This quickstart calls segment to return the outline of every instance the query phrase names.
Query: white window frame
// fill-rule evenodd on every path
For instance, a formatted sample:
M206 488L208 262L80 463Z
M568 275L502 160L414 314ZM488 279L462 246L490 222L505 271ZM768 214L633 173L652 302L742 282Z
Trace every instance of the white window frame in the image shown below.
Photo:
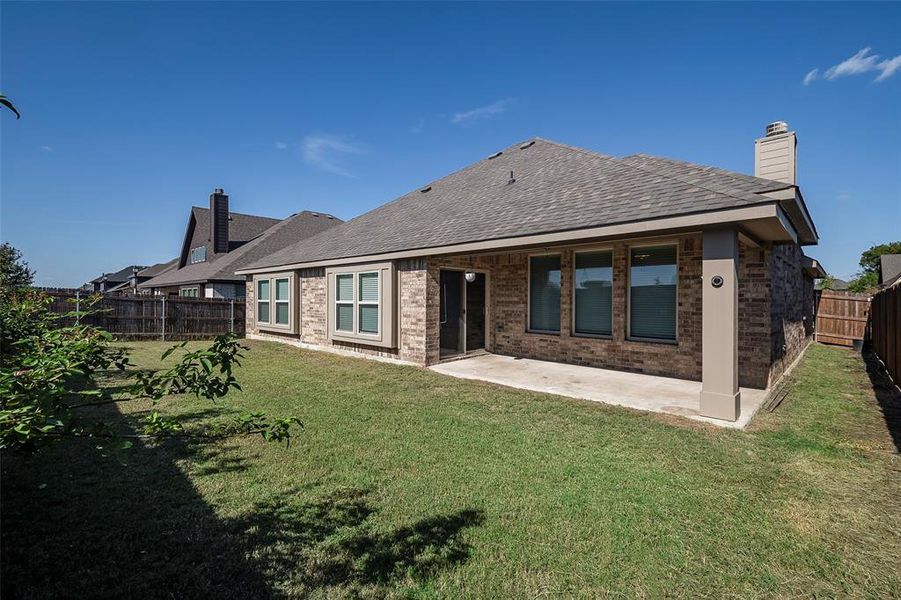
M612 339L615 320L615 301L611 304L611 334L597 334L577 332L576 327L576 257L580 254L594 254L608 251L611 255L611 283L613 298L615 300L615 275L616 268L615 264L616 256L615 249L611 246L605 246L601 247L596 247L582 248L573 251L572 261L571 288L571 336L600 339Z
M557 256L560 261L561 287L561 310L563 299L563 257L562 252L540 252L528 254L527 259L527 273L528 271L526 291L527 299L525 320L526 318L526 332L534 334L558 336L562 335L562 309L561 312L561 322L557 330L547 330L533 329L531 326L531 259L534 257L546 257Z
M190 264L195 264L203 262L206 262L207 257L206 246L202 245L191 249L189 257ZM195 260L195 253L203 248L203 258L199 260Z
M269 325L272 321L272 308L271 303L273 294L272 287L272 281L268 278L254 278L254 293L255 303L254 307L255 315L255 322L259 325ZM267 299L264 301L269 305L268 320L261 320L259 308L261 303L260 296L260 285L265 282L267 286Z
M627 245L627 270L626 274L627 290L626 323L627 340L636 342L678 345L679 341L679 323L680 279L680 265L681 255L680 250L681 240L664 239L645 243ZM676 269L675 326L675 339L658 338L636 337L631 336L631 290L632 248L660 247L660 246L675 246L676 250L675 265Z
M291 320L291 277L273 277L271 281L270 288L271 305L270 314L272 322L271 324L277 326L290 326ZM288 287L288 298L284 300L278 300L278 281L286 280ZM283 304L287 305L288 311L288 323L278 323L278 305Z
M354 272L337 272L334 277L334 291L333 314L335 321L335 330L343 334L347 334L356 335L357 321L355 297L356 299L356 278ZM337 310L338 306L345 306L350 304L352 313L351 330L337 329ZM337 293L338 280L342 277L350 277L352 283L351 290L351 300L338 300Z
M199 298L199 286L194 286L192 287L183 287L179 289L179 297L186 298ZM194 293L192 294L186 294L186 292L191 291Z
M355 287L354 294L354 322L356 335L378 337L381 331L381 299L382 295L381 290L381 273L377 270L357 271L354 278ZM378 313L378 324L376 332L365 332L360 329L360 325L359 312L360 306L376 306ZM378 292L376 301L365 301L359 298L362 289L360 282L363 275L368 275L375 274L377 278L377 282Z
M299 333L299 316L300 311L299 302L300 295L298 292L299 280L295 272L282 272L280 273L262 274L253 276L254 304L254 322L258 329L295 334ZM262 281L268 282L269 293L267 301L269 307L269 321L262 321L259 317L259 286ZM277 282L288 279L288 300L277 300ZM277 309L279 304L288 304L288 323L277 323Z

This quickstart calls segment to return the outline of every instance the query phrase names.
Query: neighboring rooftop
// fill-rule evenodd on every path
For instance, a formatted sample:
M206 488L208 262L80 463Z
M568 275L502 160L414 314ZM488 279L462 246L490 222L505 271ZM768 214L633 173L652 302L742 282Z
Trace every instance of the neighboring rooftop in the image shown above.
M234 248L255 238L274 225L282 221L281 219L239 213L229 212L228 234L230 247ZM210 229L210 208L192 206L192 214L196 222L195 229L207 233Z
M117 271L105 273L102 275L90 281L89 283L101 283L105 278L108 283L124 282L128 280L132 275L135 269L141 270L146 268L145 266L137 265L130 265Z
M887 254L880 256L880 284L892 283L901 276L901 254Z
M177 267L179 259L178 257L164 263L159 263L145 268L139 271L137 275L142 278L149 278L154 277L171 270Z
M637 154L622 159L538 138L518 143L439 180L418 187L414 191L347 222L333 232L304 240L244 267L255 269L411 250L649 220L774 202L774 198L763 194L794 189L793 185L697 165Z
M259 235L236 249L224 254L216 255L215 259L188 265L179 269L169 270L150 280L138 285L143 288L172 286L209 281L243 281L244 277L236 276L235 271L283 248L297 240L314 236L343 222L332 215L303 210L267 228Z

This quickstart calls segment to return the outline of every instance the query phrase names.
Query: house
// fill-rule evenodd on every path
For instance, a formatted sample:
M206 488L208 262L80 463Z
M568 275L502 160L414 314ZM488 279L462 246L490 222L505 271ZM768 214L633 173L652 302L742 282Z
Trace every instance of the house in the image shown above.
M132 295L149 293L148 290L139 290L138 285L172 269L174 269L177 263L177 259L173 259L164 263L160 263L147 267L132 266L131 270L124 282L115 284L104 291L107 293L128 294Z
M880 278L879 282L881 286L889 286L901 277L901 254L886 254L880 256Z
M235 271L290 244L314 235L343 222L331 215L307 211L294 214L286 219L277 219L229 212L229 198L221 188L210 194L210 208L192 207L180 254L173 267L138 285L138 289L160 294L213 298L243 298L245 289L244 277L235 275Z
M425 366L481 351L700 381L699 414L735 421L742 410L739 386L766 388L779 379L810 341L814 322L814 278L822 274L801 251L803 246L817 244L817 233L796 180L796 134L778 121L755 144L755 176L642 154L619 158L538 138L518 143L323 233L256 260L237 272L247 277L247 336L396 360Z
M128 284L129 281L133 279L136 273L148 267L137 265L129 265L115 272L103 273L98 277L88 282L85 287L88 287L92 292L101 293L106 293L121 289Z

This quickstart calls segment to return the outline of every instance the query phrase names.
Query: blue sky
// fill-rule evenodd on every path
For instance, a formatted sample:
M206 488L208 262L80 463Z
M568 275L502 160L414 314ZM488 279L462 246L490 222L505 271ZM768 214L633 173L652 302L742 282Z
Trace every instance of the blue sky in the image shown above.
M806 250L843 278L855 272L860 251L875 243L901 238L901 58L901 4L443 4L1 3L0 89L17 103L23 119L1 114L0 235L23 250L42 284L70 286L131 263L146 264L167 260L178 253L190 205L205 205L213 187L225 187L234 211L280 217L308 208L350 218L517 141L536 135L619 156L638 151L753 173L753 141L771 120L787 120L799 136L799 181L822 238L820 246Z

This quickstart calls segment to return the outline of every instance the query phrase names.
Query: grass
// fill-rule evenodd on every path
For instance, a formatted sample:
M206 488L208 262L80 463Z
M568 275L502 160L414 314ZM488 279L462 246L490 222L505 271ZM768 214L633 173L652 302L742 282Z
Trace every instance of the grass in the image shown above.
M190 400L164 402L165 410L197 422L224 418L234 410L301 416L307 428L288 449L247 437L205 446L173 442L133 448L127 466L100 457L90 444L72 440L34 458L2 457L3 597L415 597L670 596L761 597L810 596L901 597L901 462L861 356L844 350L814 345L798 367L793 391L775 413L758 415L749 431L724 430L669 417L448 378L429 371L313 352L267 342L248 342L252 348L238 376L245 390L216 405ZM135 362L152 368L166 344L132 344ZM142 402L122 405L124 427L149 408Z

